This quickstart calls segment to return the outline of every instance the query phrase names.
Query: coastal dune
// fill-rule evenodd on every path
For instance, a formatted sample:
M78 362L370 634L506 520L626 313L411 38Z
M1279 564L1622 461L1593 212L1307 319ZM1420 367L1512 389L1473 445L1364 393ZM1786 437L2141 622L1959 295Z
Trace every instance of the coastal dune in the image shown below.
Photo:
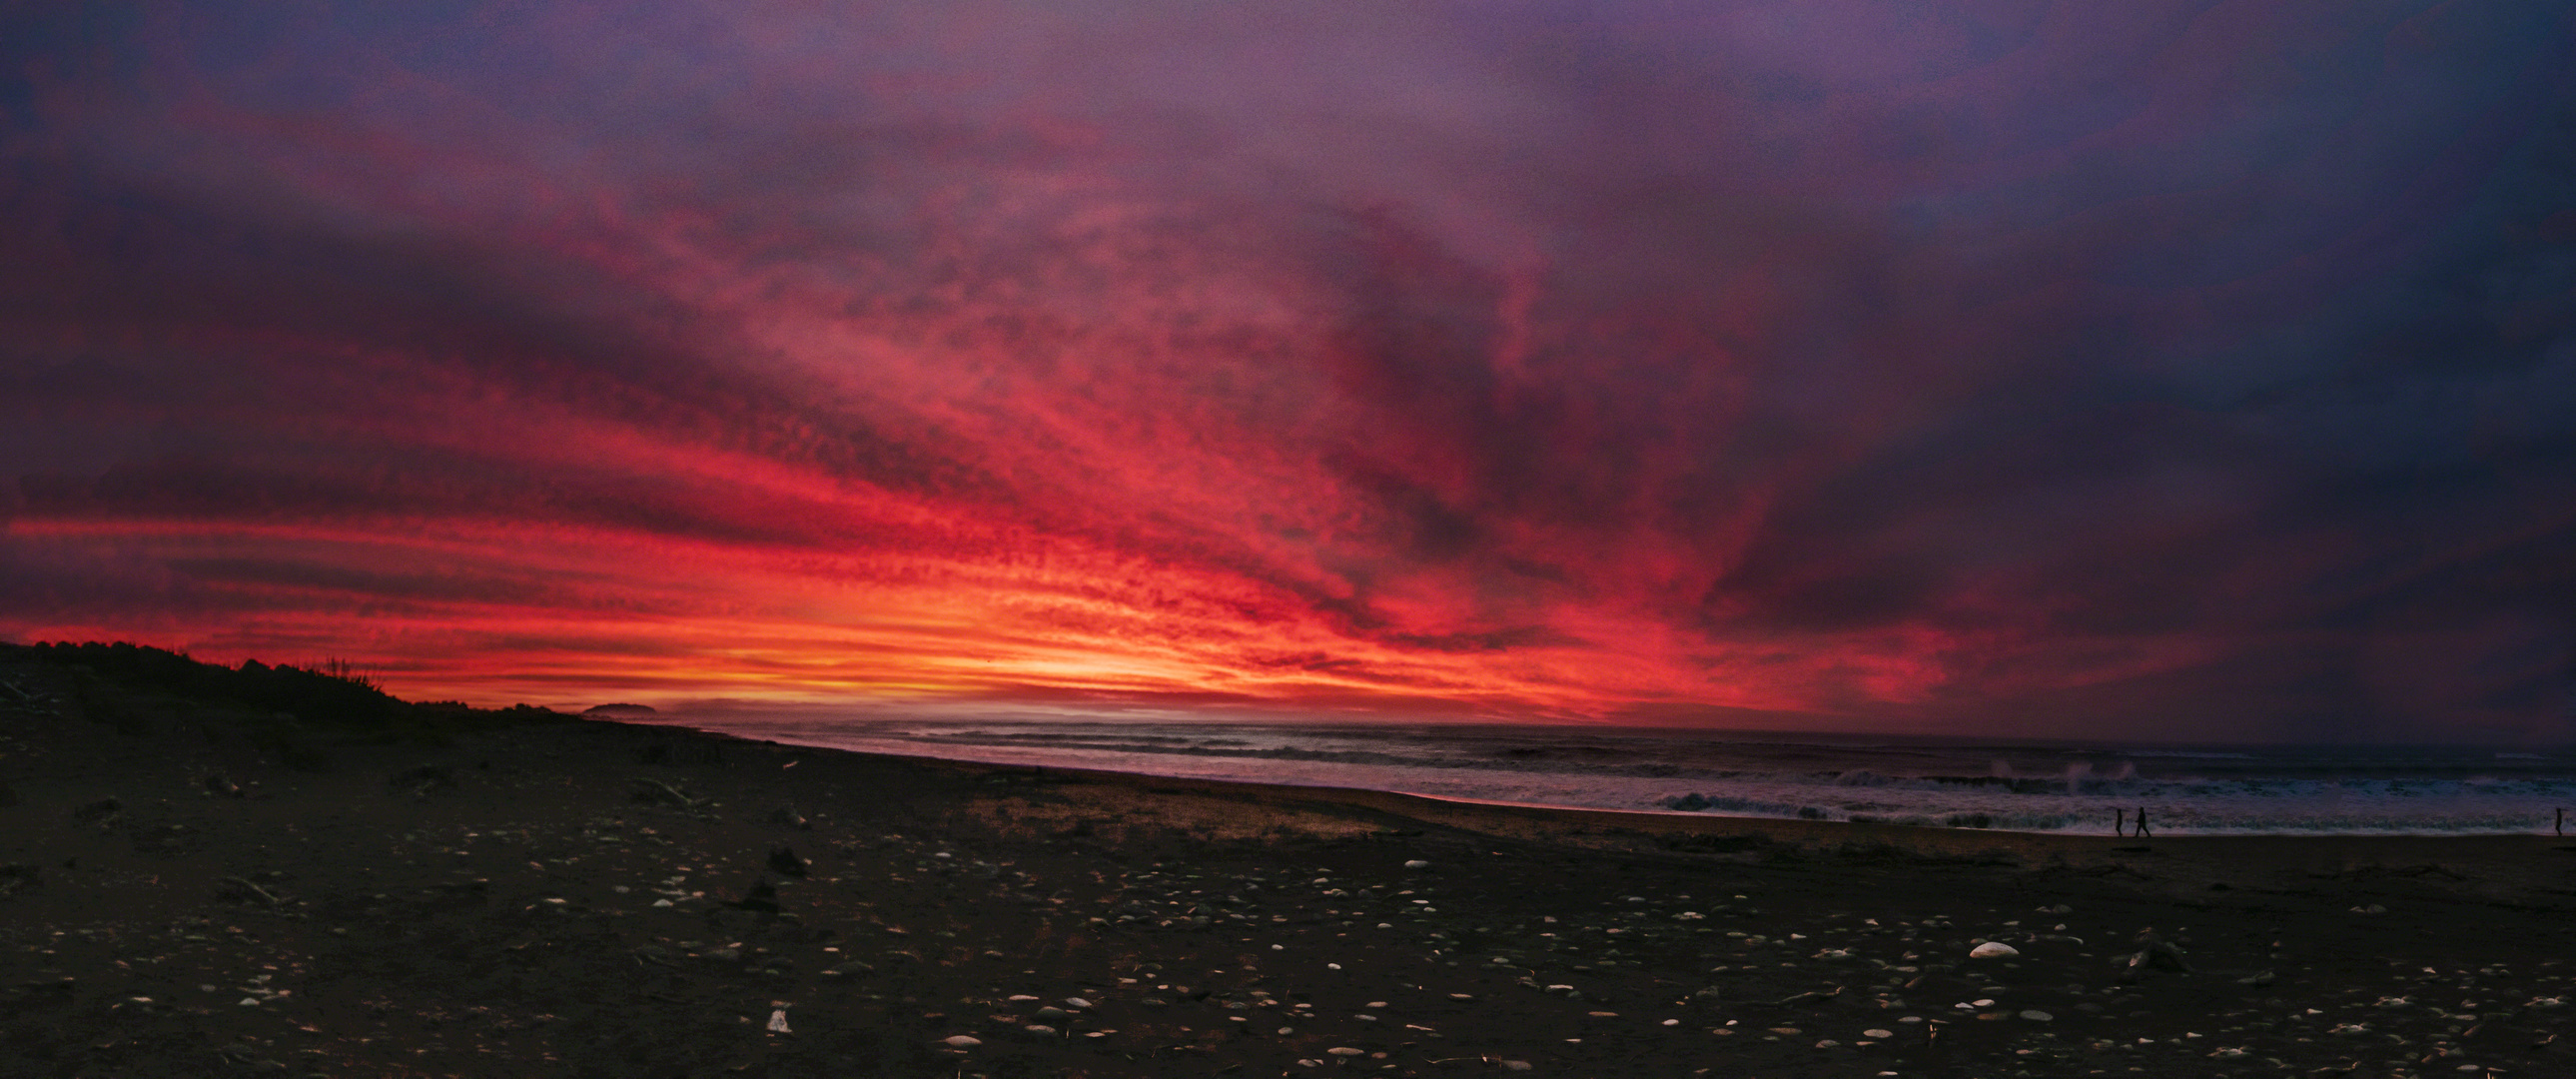
M2576 843L2542 836L2125 839L1503 806L1390 794L936 762L777 745L670 728L544 716L405 739L329 737L301 747L236 737L246 720L215 705L90 692L78 700L34 694L2 716L0 1073L12 1075L1328 1075L1978 1076L2576 1074L2558 1031L2576 985Z

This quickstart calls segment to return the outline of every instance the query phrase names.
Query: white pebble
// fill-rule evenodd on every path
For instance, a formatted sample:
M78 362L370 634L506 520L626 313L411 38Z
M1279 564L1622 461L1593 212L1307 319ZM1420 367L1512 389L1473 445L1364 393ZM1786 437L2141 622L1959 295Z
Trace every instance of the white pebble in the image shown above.
M775 1009L769 1019L767 1025L767 1030L776 1033L791 1033L787 1018L787 1012L783 1009Z
M1402 865L1409 870L1422 870L1431 867L1431 862L1424 860L1416 859L1407 861Z
M982 1044L979 1039L964 1035L956 1035L944 1039L944 1044L954 1048L973 1048Z
M1065 1006L1076 1009L1087 1009L1093 1007L1093 1003L1082 997L1065 998Z
M1970 953L1971 958L1992 958L2018 956L2018 950L2001 942L1989 941L1974 948Z
M1872 1028L1862 1032L1864 1037L1875 1039L1886 1039L1894 1036L1894 1032L1890 1030L1881 1028Z
M1365 1051L1357 1048L1345 1047L1333 1047L1326 1050L1329 1055L1348 1057L1356 1057L1365 1055Z

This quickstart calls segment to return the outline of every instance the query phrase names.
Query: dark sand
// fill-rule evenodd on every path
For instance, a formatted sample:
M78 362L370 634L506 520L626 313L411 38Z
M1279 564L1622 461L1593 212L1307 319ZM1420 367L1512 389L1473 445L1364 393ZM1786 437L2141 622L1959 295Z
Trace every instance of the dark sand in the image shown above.
M1468 806L1391 795L956 765L816 751L609 723L536 724L430 745L331 745L287 768L181 706L122 728L32 706L1 711L0 1075L1192 1076L1528 1074L1562 1076L2254 1076L2319 1074L2576 1076L2560 1029L2576 975L2576 839L2099 839ZM2019 950L2015 958L1969 958L1989 938Z

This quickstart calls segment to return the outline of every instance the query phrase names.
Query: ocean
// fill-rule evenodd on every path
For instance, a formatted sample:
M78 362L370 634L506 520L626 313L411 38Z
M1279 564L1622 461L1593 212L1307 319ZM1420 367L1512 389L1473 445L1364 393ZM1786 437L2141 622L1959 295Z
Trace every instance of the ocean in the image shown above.
M2576 751L2412 746L2083 745L2030 740L1732 733L1515 725L1377 725L1185 720L782 718L664 716L656 720L784 743L964 761L1401 792L1452 799L1565 807L2105 835L2143 810L2155 835L2552 833L2562 809L2576 819Z

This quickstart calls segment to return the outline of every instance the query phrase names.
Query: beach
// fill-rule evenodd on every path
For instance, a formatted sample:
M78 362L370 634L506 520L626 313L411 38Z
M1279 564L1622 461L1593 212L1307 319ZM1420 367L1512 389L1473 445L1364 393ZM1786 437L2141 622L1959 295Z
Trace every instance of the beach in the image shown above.
M2576 841L2544 835L2122 838L1485 805L1394 794L905 759L565 717L424 739L319 738L298 747L241 737L238 716L166 700L122 714L27 706L1 717L0 1073L19 1075L1151 1076L1155 1075L1960 1076L2547 1075L2576 1073L2559 1030L2576 989Z

